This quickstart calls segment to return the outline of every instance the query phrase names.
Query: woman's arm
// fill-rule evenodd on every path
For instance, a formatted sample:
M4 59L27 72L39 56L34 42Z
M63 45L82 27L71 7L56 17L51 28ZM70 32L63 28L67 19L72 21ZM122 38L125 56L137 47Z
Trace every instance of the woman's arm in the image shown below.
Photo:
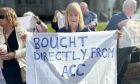
M14 54L15 52L15 58L21 58L26 56L26 48L22 48L24 49L15 50Z

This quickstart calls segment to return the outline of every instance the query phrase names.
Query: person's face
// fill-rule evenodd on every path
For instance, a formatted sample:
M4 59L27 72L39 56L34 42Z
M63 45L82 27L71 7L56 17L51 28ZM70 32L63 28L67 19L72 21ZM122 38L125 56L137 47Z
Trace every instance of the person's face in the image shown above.
M80 5L82 13L85 14L86 14L87 10L87 7L83 4Z
M79 14L73 11L69 13L68 16L68 23L71 29L72 28L78 28L79 20Z
M6 25L7 21L6 16L4 14L0 14L0 25L2 26Z
M126 14L129 16L135 15L134 14L136 10L136 7L133 5L130 6L126 8L127 12Z

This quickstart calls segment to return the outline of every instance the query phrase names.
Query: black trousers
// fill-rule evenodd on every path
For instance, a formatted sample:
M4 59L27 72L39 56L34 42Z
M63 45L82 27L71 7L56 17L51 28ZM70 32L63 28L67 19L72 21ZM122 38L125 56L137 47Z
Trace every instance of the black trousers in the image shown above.
M4 69L3 67L2 72L4 76L5 80L7 84L23 84L20 72L20 68L18 62L14 59L6 61L4 61L3 64Z
M129 63L130 63L131 59L131 54L134 47L127 47L125 48L118 48L117 53L117 84L121 84L123 78L126 71L127 71Z

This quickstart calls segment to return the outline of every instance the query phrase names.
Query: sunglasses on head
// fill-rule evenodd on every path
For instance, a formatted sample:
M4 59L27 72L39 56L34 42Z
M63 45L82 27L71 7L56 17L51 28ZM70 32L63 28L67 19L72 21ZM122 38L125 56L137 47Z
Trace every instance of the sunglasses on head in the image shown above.
M4 15L0 15L0 19L5 19L5 16Z

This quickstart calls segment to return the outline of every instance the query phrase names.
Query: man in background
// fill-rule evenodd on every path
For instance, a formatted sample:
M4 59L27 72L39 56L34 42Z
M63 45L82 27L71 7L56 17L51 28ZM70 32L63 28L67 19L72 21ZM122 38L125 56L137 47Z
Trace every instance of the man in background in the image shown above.
M127 47L131 45L131 42L129 37L127 33L123 33L122 36L123 34L123 39L119 39L117 53L117 82L118 80L117 84L121 84L121 82L123 78L126 71L127 71L128 65L130 63L131 59L131 54L134 47ZM122 28L126 25L127 21L131 19L134 14L136 10L137 2L136 0L125 0L123 4L122 11L114 15L109 22L105 30L118 30L123 31L124 29Z
M97 15L97 14L89 10L88 7L87 3L83 2L81 2L80 5L83 15L84 19L83 17L84 21L85 27L89 28L91 31L96 31L96 28L94 27L96 27L98 22Z

